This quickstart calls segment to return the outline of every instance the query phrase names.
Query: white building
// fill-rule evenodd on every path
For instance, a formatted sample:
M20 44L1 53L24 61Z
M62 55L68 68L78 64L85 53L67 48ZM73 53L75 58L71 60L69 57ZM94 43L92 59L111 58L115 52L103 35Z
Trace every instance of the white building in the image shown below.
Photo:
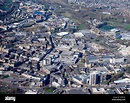
M89 85L96 85L98 81L98 72L96 71L92 71L94 72L90 73L90 76Z
M56 87L60 87L60 84L56 82L52 82L52 86L58 88Z
M26 94L37 94L37 91L35 90L28 90L28 91L24 93Z
M123 79L114 81L114 83L130 83L130 79L128 78Z
M59 36L64 36L70 34L67 32L61 32L56 34Z
M117 50L119 50L119 54L120 53L124 56L129 56L130 54L130 46L126 47L127 46L123 45Z
M115 33L121 31L119 29L115 28L110 30L112 31L110 32L114 32Z
M102 12L102 13L107 15L111 15L111 13L109 12Z
M74 36L78 38L79 37L80 38L84 36L83 33L79 32L76 32L75 34L74 32Z
M41 80L41 78L32 76L28 74L22 73L24 74L20 74L23 76L30 79Z
M79 84L87 84L89 80L88 77L90 77L84 74L76 76L75 76L71 79L74 79L72 80Z
M118 63L123 63L124 61L124 57L120 57L122 58L112 58L110 59L110 63L115 63L113 64Z
M76 76L72 78L73 81L79 84L83 84L82 81L82 79L77 76Z
M130 32L126 33L121 34L122 38L120 39L125 40L130 40Z
M0 75L4 74L3 73L3 71L0 71Z
M103 88L98 88L100 89L94 88L92 88L92 93L95 94L107 94L106 90Z
M99 51L100 49L104 49L104 47L96 43L92 42L90 45L95 51Z
M61 44L62 45L59 44L56 48L56 49L61 50L69 50L71 47L70 46Z

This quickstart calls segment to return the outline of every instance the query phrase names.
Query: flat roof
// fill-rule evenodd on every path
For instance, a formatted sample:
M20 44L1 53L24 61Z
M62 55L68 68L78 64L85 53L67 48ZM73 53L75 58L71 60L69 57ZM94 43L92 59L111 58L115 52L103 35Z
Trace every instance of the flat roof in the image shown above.
M98 71L107 71L109 70L105 67L93 67Z
M85 92L80 89L71 89L70 91L69 89L69 94L89 94L87 91Z
M57 35L62 36L67 35L69 33L67 32L59 32L61 33L57 33Z
M114 83L126 83L130 82L130 79L128 78L123 79L114 81Z
M28 90L28 91L24 93L26 94L37 94L37 92L36 91Z
M80 81L82 80L79 76L75 76L73 77Z
M98 59L98 57L94 55L92 55L88 56L88 58L89 60Z

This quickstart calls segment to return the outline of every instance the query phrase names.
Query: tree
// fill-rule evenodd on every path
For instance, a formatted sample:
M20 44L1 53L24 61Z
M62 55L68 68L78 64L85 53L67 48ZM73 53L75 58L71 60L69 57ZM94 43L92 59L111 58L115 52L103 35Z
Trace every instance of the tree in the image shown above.
M126 67L126 72L129 73L130 73L130 67Z
M111 81L113 81L117 80L123 76L124 74L124 72L120 72L116 74L111 78Z

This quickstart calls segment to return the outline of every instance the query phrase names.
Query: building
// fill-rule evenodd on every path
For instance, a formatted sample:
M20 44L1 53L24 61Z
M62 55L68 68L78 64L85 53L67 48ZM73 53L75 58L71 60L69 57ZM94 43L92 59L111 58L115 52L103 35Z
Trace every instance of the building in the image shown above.
M106 15L111 15L111 13L109 12L101 12Z
M51 81L53 78L53 82L54 81L60 85L61 86L65 86L66 85L65 78L61 77L60 75L52 74L51 75L50 79L51 77Z
M106 90L103 88L98 88L100 89L94 88L92 88L92 93L95 94L108 94Z
M37 91L35 90L28 90L28 91L24 93L26 94L37 94Z
M24 77L31 79L39 80L40 82L41 78L34 76L24 73L20 74Z
M61 32L56 34L59 36L64 36L70 34L67 32Z
M97 71L92 71L94 72L90 73L90 76L89 85L95 85L99 83L100 82L99 75Z
M91 55L93 56L88 56L88 62L91 63L99 62L99 58L97 56Z
M74 33L74 35L77 39L79 37L80 38L84 36L83 33L79 32L75 32L77 33Z
M3 71L0 71L0 75L3 75Z
M101 59L103 62L110 62L111 56L107 55L103 55Z
M75 75L72 79L73 81L79 84L83 84L82 81L82 79L80 77L76 76Z
M124 63L124 59L125 61L124 57L120 57L122 58L112 58L110 59L110 63L114 63L112 64L119 63Z
M75 0L68 0L68 3L75 3L77 1Z
M126 33L123 33L121 34L122 38L120 39L125 40L130 40L130 32Z
M121 83L130 83L130 79L128 78L123 79L114 81L114 83L118 84Z
M78 75L73 77L72 80L77 83L82 85L83 84L87 84L89 81L89 76L84 74L80 75Z
M43 18L39 15L36 16L36 21L41 21L42 19Z
M120 54L122 54L124 56L129 56L130 54L130 46L126 47L128 46L122 45L118 50Z
M111 75L106 72L100 72L100 83L101 83L111 78Z
M60 87L60 84L56 82L52 82L52 86L58 88L56 87Z
M116 35L115 33L115 38L117 39L121 39L122 38L122 34L121 36L118 32Z

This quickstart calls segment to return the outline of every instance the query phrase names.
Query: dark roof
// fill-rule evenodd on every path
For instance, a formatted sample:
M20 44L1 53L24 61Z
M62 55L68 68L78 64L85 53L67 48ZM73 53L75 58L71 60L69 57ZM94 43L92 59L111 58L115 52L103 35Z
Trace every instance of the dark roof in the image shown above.
M106 91L109 93L107 94L115 94L115 92L111 90Z
M108 55L103 55L102 58L112 58Z
M98 57L96 56L88 56L89 61L90 60L94 59L98 59Z
M122 38L122 35L118 34L117 34L114 36L118 39Z
M78 80L83 80L77 76L73 77L76 78Z
M34 15L42 15L42 12L36 11L35 10Z
M73 89L69 91L69 94L90 94L87 92L85 92L80 89L76 90L78 89Z

